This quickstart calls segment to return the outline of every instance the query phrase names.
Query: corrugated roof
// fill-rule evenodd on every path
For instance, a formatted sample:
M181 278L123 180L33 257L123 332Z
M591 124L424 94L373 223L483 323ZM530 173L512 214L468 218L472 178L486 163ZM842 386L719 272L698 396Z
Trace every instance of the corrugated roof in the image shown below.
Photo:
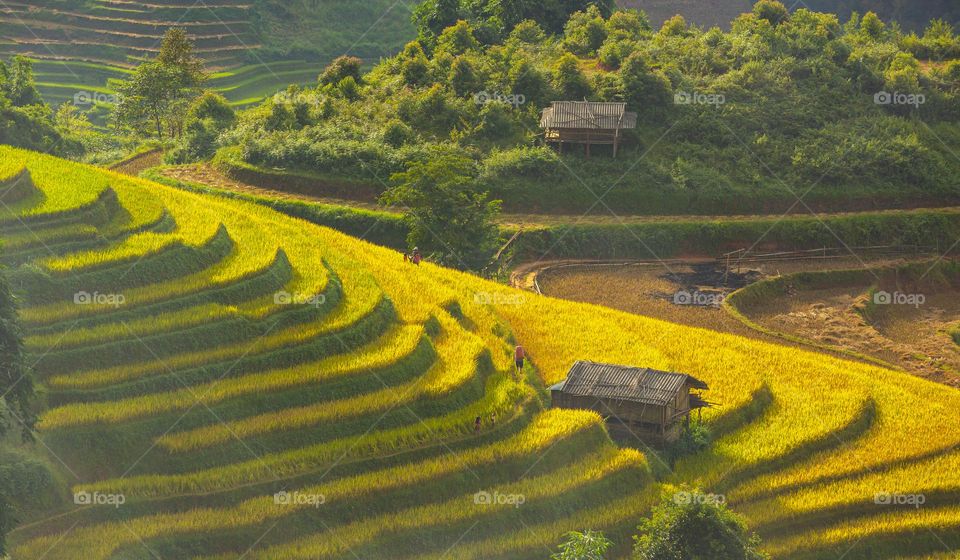
M597 363L589 361L578 361L571 368L565 381L550 388L571 395L634 401L654 405L666 405L674 401L678 393L682 391L688 380L694 388L707 389L707 384L689 375L636 367Z
M637 119L637 114L625 110L627 104L620 102L559 101L553 101L550 107L543 109L541 123L541 128L565 129L585 129L610 130L618 128L623 129L632 129L636 127Z

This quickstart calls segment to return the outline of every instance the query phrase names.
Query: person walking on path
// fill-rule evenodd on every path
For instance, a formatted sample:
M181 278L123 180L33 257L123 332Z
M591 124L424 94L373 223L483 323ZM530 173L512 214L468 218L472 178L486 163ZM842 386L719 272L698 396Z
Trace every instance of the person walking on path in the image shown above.
M482 421L480 416L477 416L474 424L475 434L479 434L480 433Z
M517 345L515 349L515 354L514 356L517 373L521 374L524 366L524 362L526 358L526 354L525 350L521 345Z

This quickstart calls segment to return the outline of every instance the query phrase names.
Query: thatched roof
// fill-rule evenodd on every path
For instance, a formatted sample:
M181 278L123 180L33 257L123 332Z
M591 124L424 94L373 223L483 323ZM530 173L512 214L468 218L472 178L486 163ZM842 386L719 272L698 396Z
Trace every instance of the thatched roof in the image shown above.
M552 129L584 129L601 130L632 129L636 127L637 121L637 114L633 112L626 112L626 103L618 102L560 101L553 101L551 106L543 110L541 120L541 127Z
M707 384L689 375L642 368L598 363L589 361L578 361L571 368L565 381L554 385L551 389L570 395L632 401L652 405L664 406L674 401L677 395L686 389L687 384L698 389L708 389Z

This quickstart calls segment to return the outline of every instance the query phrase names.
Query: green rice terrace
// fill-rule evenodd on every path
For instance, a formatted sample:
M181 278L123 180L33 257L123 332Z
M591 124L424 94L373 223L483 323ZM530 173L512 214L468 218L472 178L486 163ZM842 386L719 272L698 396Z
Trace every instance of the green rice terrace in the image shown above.
M3 465L30 483L20 487L21 525L9 536L12 558L46 559L545 558L568 530L601 529L615 542L616 559L627 555L637 523L664 494L680 495L689 484L722 495L755 529L774 558L929 558L960 546L960 426L954 420L960 397L955 389L877 366L527 293L433 264L413 266L392 251L242 200L190 192L27 151L2 147L0 165L5 204L0 223L10 281L19 296L29 358L44 401L36 446L5 446ZM550 409L543 387L560 381L576 359L640 364L689 373L710 384L705 398L720 404L703 415L717 438L708 449L669 466L656 454L614 445L596 412ZM533 358L520 375L513 371L512 347L521 342ZM906 495L924 495L923 508L900 502Z
M173 26L185 28L194 43L196 52L213 72L208 86L239 106L252 105L290 84L313 84L322 68L337 55L351 54L373 62L398 50L414 34L408 6L381 0L358 3L341 0L330 2L288 2L253 0L220 0L198 3L181 0L155 0L147 4L122 0L43 0L30 2L12 1L0 4L0 59L19 54L34 58L38 88L51 106L70 100L83 107L111 103L114 81L126 78L137 63L157 55L164 33ZM337 26L328 25L335 17Z

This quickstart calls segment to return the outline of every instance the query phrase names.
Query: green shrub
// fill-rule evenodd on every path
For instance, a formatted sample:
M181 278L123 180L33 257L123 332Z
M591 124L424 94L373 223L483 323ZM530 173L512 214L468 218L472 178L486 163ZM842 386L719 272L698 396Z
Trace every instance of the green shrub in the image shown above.
M542 179L557 175L561 168L561 164L558 156L553 150L545 147L520 147L507 150L494 150L482 163L482 179L496 181L514 178L527 178Z

